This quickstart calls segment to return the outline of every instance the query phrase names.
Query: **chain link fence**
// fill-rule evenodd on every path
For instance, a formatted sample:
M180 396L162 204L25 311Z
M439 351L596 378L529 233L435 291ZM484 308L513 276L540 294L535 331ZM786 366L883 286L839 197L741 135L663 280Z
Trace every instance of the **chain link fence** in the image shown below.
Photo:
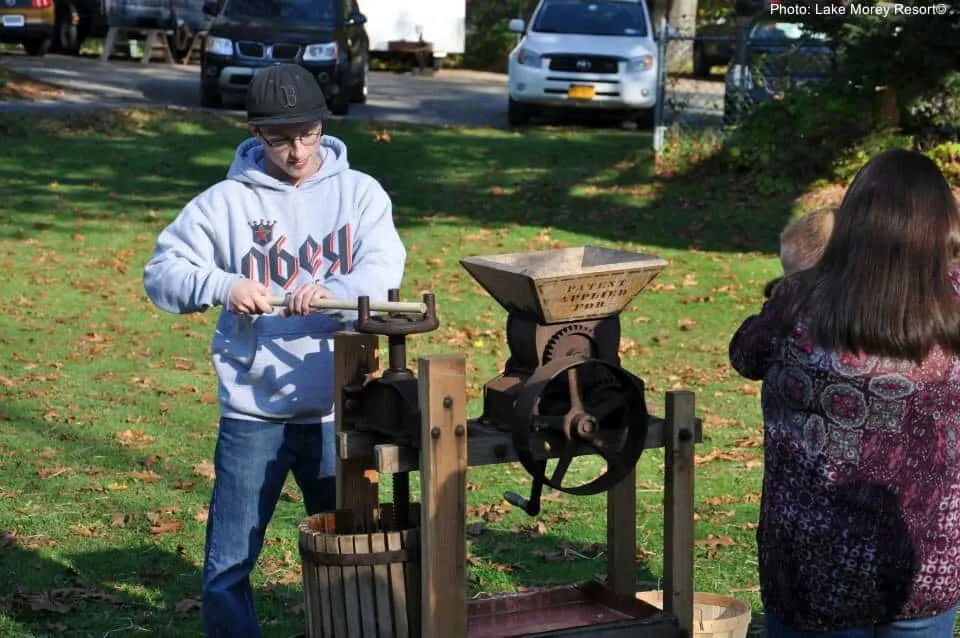
M654 117L654 148L659 154L666 143L668 133L681 134L708 128L720 128L723 121L724 83L717 78L709 76L711 68L728 62L734 58L739 47L737 35L702 35L680 32L663 19L659 28L657 40L659 65L658 96ZM671 69L671 58L684 57L693 61L692 72L680 73Z
M744 120L760 102L782 99L788 90L800 86L815 86L827 80L836 69L835 55L825 39L815 34L807 34L799 24L769 19L728 24L721 29L707 27L694 34L680 32L662 20L658 36L659 69L658 96L654 120L654 150L661 153L669 138L712 128L718 131L728 130ZM671 72L671 53L693 61L692 73ZM710 69L724 67L723 76L710 76Z

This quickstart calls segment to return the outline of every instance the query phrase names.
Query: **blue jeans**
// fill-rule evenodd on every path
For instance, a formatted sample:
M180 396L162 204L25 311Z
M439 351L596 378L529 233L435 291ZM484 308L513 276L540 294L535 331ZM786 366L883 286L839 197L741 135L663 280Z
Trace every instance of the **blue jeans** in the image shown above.
M813 631L795 630L783 624L774 616L769 613L765 613L766 638L952 638L957 607L941 615L916 619L897 621L886 624L831 631Z
M287 476L291 471L302 493L307 514L335 509L335 475L331 476L330 449L324 464L324 428L329 433L333 424L289 425L222 418L214 456L215 478L208 516L203 573L203 617L207 638L259 638L261 634L255 611L249 576L259 557L267 526L274 512Z

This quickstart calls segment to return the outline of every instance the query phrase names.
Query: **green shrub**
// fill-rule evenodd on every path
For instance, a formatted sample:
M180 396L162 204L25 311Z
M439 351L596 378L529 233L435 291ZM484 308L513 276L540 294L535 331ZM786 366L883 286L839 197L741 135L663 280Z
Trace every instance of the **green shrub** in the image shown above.
M940 84L913 98L905 107L908 116L907 127L925 139L942 140L957 140L960 136L960 72L954 71L945 76Z
M733 172L747 176L763 176L764 180L773 182L779 187L806 183L829 172L834 158L868 132L872 119L869 115L872 111L875 98L853 90L815 91L799 88L788 93L783 99L760 103L747 120L731 132L722 151L724 162Z
M938 165L944 173L948 180L955 186L960 187L960 142L953 141L951 142L946 142L925 150L926 154L932 158Z
M529 19L537 4L537 0L501 0L496 2L488 0L476 0L468 4L467 20L468 24L463 62L464 67L473 69L500 72L506 72L507 58L517 41L517 35L507 30L509 20L515 18Z

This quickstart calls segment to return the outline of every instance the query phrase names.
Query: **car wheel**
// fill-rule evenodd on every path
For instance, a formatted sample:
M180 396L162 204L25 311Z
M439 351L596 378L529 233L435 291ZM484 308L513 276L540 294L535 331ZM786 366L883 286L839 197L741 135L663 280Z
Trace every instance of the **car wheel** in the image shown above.
M184 62L189 55L195 35L192 29L184 24L179 24L174 31L172 38L168 38L168 44L171 55L175 61L179 63Z
M342 116L348 115L350 106L351 88L351 84L349 76L349 72L345 69L342 74L338 92L330 99L328 104L330 112L335 115Z
M42 39L23 42L23 46L26 53L31 56L44 56L50 49L52 42L52 38L44 38Z
M223 104L222 95L219 89L215 86L201 85L201 94L200 98L201 106L207 108L220 108Z
M695 43L693 49L693 73L696 78L705 78L709 77L711 68L706 59L703 49L703 45L699 43Z
M55 47L57 51L67 54L74 55L78 54L80 49L79 16L73 4L67 3L57 3L55 17Z
M508 105L508 123L512 126L522 126L528 124L534 113L534 109L529 105L521 103L509 98Z
M635 113L633 119L636 124L638 130L653 130L655 123L655 108L647 108L645 109L641 109Z
M363 104L367 102L368 88L369 66L369 58L366 58L364 62L361 81L353 86L351 89L351 102Z

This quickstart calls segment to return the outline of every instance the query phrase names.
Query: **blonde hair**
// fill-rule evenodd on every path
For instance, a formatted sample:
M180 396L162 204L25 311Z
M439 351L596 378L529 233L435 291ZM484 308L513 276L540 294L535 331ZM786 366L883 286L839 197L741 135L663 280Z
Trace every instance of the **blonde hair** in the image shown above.
M830 209L824 208L809 212L787 224L780 235L780 261L785 274L789 275L799 271L808 269L815 265L820 259L832 232L834 223L834 212Z

